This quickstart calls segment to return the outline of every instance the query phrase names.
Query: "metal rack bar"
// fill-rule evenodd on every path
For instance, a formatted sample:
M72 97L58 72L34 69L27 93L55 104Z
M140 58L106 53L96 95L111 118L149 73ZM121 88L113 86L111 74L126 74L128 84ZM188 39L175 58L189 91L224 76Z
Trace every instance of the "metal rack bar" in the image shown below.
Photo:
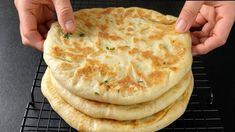
M34 94L34 90L36 86L35 87L36 83L38 76L38 75L39 74L35 74L34 81L33 80L33 85L30 92L31 101L31 105L34 106L35 106L34 101L35 103ZM38 67L37 66L37 70L36 73L39 73L39 70L43 59L43 55L41 55Z

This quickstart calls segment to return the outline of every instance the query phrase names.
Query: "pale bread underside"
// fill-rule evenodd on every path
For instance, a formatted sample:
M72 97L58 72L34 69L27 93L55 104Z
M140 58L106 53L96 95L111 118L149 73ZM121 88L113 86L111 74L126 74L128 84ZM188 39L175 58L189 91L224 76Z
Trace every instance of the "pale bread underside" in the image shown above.
M50 69L47 69L46 73L45 71L47 82L47 86L53 87L62 98L68 103L75 108L89 116L96 118L103 118L119 120L132 120L139 119L150 116L151 115L160 111L168 106L177 100L185 91L191 85L192 81L192 73L190 72L185 75L185 76L179 83L164 94L158 98L152 101L134 105L117 105L98 102L85 99L75 95L70 92L61 86L53 77L50 72Z
M92 118L82 113L70 105L65 101L62 98L56 91L54 87L48 86L49 83L48 74L46 74L43 76L41 88L43 94L48 100L54 110L71 126L76 129L80 131L98 131L102 132L106 131L119 132L130 132L134 131L138 132L147 131L156 131L161 129L165 127L174 121L178 118L184 113L193 89L193 83L179 99L163 110L151 116L142 119L129 121L120 121L105 119Z

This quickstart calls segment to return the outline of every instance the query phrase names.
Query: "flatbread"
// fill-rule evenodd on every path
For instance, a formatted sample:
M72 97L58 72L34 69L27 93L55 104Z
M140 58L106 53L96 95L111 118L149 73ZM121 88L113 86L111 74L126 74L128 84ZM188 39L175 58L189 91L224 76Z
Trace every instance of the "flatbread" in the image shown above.
M156 131L161 129L165 127L174 121L178 118L184 113L193 89L193 85L191 85L181 97L175 102L174 103L163 110L151 116L142 119L129 121L118 121L114 120L106 119L93 118L84 114L70 105L65 101L63 99L56 91L55 88L54 88L46 84L50 84L49 80L47 76L49 74L45 74L42 80L42 85L41 89L43 94L48 100L54 110L71 126L76 129L80 131L93 131L102 132L106 131L119 132L135 132Z
M55 80L51 74L49 68L45 73L46 78L48 83L47 85L53 87L64 100L72 106L85 114L95 118L102 118L120 120L131 120L140 119L154 114L162 110L174 102L181 96L182 96L185 91L188 87L192 85L192 74L191 72L187 73L183 79L175 86L165 93L165 94L154 100L149 102L133 105L116 105L98 102L93 101L85 99L82 98L73 94L64 88Z
M122 105L130 105L145 102L156 99L178 83L191 68L192 61L191 46L191 38L189 33L177 33L175 30L175 23L177 18L169 15L164 15L152 10L134 7L130 8L103 8L83 9L74 13L77 27L76 32L72 34L68 33L64 33L58 23L53 23L44 44L44 58L55 78L64 87L74 94L87 99L103 102ZM99 93L99 97L94 93Z

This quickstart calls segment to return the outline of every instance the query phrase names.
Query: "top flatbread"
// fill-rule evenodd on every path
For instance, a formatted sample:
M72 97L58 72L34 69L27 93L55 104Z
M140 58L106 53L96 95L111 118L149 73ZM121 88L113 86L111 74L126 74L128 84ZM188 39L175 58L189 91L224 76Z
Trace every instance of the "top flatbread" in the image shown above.
M190 70L192 62L191 47L191 41L189 33L180 34L174 30L176 18L168 15L163 15L155 11L141 8L131 7L133 8L108 8L104 9L100 8L87 9L83 9L75 13L75 18L77 27L75 33L71 34L63 32L58 23L53 24L49 32L44 45L44 58L56 80L67 89L74 94L84 98L114 104L127 105L145 102L155 99L160 96L180 81L185 74Z

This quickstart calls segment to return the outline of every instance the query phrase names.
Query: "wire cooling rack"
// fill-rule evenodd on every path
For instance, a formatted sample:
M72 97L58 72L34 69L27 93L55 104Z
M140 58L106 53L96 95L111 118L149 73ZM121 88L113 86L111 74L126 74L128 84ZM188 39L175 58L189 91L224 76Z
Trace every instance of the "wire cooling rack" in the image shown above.
M213 93L208 79L206 67L204 67L203 58L201 57L194 57L193 65L192 69L194 74L195 84L193 93L186 111L180 118L169 126L160 131L163 132L223 132L224 130L222 119L220 115L220 111L216 107L216 106L213 102ZM35 76L33 84L31 91L31 101L29 101L26 107L23 119L20 130L22 132L32 131L33 132L41 131L56 132L71 132L76 131L63 121L63 119L54 112L50 106L47 100L42 96L41 91L41 80L47 66L41 57ZM154 7L159 6L148 0L86 0L80 1L76 0L72 0L73 9L75 10L83 8L100 7L120 6L127 7L132 6L136 6L154 9Z
M222 119L219 111L213 103L213 93L211 88L209 84L209 81L207 76L206 69L204 66L203 59L200 57L194 57L193 67L192 68L194 76L195 82L194 90L192 95L188 106L186 111L182 117L166 128L160 131L167 132L205 132L223 132L224 128L222 125ZM68 125L53 111L48 102L41 94L41 80L44 73L47 67L41 56L39 65L36 72L33 84L31 91L31 101L27 104L21 126L21 132L32 131L40 131L61 132L71 132L76 131Z

